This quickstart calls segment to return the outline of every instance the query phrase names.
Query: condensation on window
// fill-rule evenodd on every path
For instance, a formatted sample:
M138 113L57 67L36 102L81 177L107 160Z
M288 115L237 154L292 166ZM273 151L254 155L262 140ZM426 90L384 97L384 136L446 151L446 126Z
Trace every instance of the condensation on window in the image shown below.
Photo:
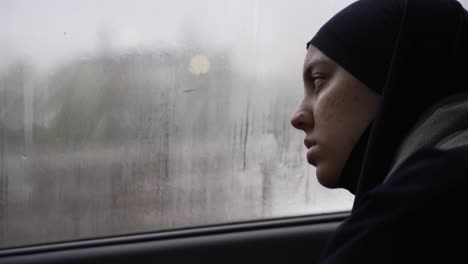
M289 119L302 94L301 72L306 43L326 19L351 1L277 1L255 0L218 1L214 0L186 1L30 1L9 0L0 2L0 148L0 247L8 247L226 223L349 210L353 197L345 191L328 190L318 184L312 166L306 164L302 134L290 126Z

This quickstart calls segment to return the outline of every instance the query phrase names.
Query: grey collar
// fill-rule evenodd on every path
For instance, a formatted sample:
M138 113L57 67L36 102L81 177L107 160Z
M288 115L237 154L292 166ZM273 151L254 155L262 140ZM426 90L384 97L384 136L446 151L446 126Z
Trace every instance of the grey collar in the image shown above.
M407 158L420 149L430 147L441 149L448 149L468 144L468 93L464 93L451 96L436 103L423 113L416 124L402 143L399 148L392 164L391 169L384 181L387 181L390 176Z

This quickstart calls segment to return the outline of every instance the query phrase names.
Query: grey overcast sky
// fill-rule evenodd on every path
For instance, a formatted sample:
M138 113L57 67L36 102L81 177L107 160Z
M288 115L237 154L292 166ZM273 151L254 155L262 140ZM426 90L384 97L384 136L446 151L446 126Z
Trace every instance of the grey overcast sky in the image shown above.
M291 1L279 0L173 0L169 1L127 0L0 0L0 54L4 63L19 59L26 59L38 66L49 66L69 57L83 56L99 47L99 35L106 34L116 51L160 48L183 49L189 45L187 34L197 35L202 46L217 47L228 50L244 66L251 66L249 62L255 55L256 63L276 71L288 71L299 69L305 52L305 43L327 19L353 0L328 0L324 1L300 0Z
M85 56L99 48L99 40L107 36L115 51L130 51L163 49L174 50L187 48L190 44L188 34L196 35L202 46L226 49L236 60L236 65L247 70L253 67L271 73L299 74L305 50L305 44L315 33L321 25L335 13L354 0L224 0L152 0L0 0L0 66L19 59L27 60L37 67L45 69L54 64L68 58ZM462 3L467 6L468 0L463 0Z

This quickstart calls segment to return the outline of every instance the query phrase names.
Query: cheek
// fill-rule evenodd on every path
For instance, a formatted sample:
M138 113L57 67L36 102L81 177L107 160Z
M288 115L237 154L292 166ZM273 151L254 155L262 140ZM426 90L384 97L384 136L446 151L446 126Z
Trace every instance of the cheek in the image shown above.
M353 145L357 140L355 135L356 125L353 118L357 106L351 101L356 101L355 95L349 95L343 94L343 96L338 96L335 94L326 94L319 100L317 102L315 114L316 124L316 128L321 131L321 136L326 137L327 139L327 143L330 147L337 148L344 150Z
M315 112L316 119L320 120L320 124L316 124L326 127L339 125L336 123L340 123L340 119L341 115L340 114L342 106L342 100L341 100L335 96L329 96L325 95L317 101Z

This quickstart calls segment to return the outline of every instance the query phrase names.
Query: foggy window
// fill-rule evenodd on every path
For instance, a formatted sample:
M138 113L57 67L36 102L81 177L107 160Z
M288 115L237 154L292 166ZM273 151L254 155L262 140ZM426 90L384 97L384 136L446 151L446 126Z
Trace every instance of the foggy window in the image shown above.
M313 167L306 164L303 134L290 126L289 119L302 94L301 72L306 43L329 17L352 1L208 0L134 1L112 0L37 1L1 0L0 8L0 248L171 229L177 228L350 210L353 197L346 191L328 190L318 184Z

